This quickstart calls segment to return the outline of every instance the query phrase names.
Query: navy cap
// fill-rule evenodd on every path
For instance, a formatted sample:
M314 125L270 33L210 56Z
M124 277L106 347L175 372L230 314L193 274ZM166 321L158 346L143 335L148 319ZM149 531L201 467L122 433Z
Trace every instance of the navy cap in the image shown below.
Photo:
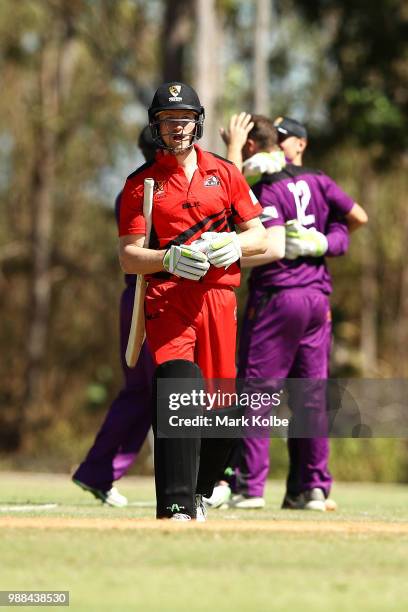
M279 136L284 137L294 136L299 138L303 138L307 139L307 131L304 125L294 119L287 117L279 117L274 120L273 125L277 129Z

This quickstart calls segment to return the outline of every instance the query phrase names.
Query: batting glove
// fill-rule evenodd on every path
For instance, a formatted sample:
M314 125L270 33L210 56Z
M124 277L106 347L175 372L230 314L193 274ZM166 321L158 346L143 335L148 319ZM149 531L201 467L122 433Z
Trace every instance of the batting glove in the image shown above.
M166 252L163 259L163 266L165 270L177 276L198 281L206 274L210 266L210 264L205 254L186 245L177 246L173 244Z
M299 257L321 257L326 253L328 246L328 242L326 236L314 228L305 228L296 220L291 220L286 223L285 232L286 230L285 254L285 258L293 260Z
M207 255L210 246L213 241L218 239L225 234L224 233L218 232L204 232L199 239L192 242L189 246L195 250L200 251Z
M213 265L218 268L224 267L226 269L233 263L242 257L242 252L238 237L236 232L218 232L214 238L213 232L203 233L201 238L205 240L209 240L209 246L206 252L209 262ZM206 235L208 234L212 235L211 237Z

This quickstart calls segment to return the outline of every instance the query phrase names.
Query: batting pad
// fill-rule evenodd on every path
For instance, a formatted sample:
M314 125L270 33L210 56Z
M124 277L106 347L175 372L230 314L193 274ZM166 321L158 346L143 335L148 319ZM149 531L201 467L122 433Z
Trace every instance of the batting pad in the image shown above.
M153 389L153 429L155 437L154 451L156 495L157 501L157 518L169 518L176 512L187 514L194 518L196 517L195 501L200 449L200 438L179 439L157 437L157 415L159 411L168 409L168 399L160 397L157 391L158 381L165 379L170 393L178 393L182 392L191 396L194 391L198 392L204 388L204 382L200 368L194 363L184 360L171 360L158 366L155 373ZM192 406L187 405L183 407L183 412L187 415L197 414L197 409Z
M236 443L236 439L232 438L203 438L201 442L200 459L199 471L197 481L197 493L204 495L206 497L211 497L216 482L223 479L223 473L228 464L228 460ZM239 417L242 413L238 407L232 406L226 409L220 409L215 411L218 416Z

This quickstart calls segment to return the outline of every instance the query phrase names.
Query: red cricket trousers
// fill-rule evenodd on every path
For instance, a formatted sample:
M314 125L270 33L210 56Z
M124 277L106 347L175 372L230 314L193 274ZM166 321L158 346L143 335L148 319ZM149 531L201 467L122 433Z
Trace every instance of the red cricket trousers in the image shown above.
M148 345L157 366L169 360L180 359L195 362L201 369L204 378L236 378L235 360L236 336L237 332L236 301L235 294L232 288L201 283L182 279L175 281L162 281L157 279L149 282L145 300L146 334Z

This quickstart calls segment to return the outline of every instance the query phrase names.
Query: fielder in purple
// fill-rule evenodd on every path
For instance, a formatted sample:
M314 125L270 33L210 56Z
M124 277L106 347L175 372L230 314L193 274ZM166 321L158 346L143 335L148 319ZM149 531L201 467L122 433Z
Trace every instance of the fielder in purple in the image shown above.
M239 359L239 378L299 378L322 379L327 377L331 327L330 306L328 297L331 292L331 279L323 257L301 257L294 260L285 259L254 268L249 281L249 295L241 335ZM354 201L341 191L330 178L323 174L288 164L282 172L266 176L253 189L265 211L264 224L266 228L279 225L296 218L298 213L296 202L297 192L307 194L309 204L302 212L306 218L308 228L312 227L326 235L328 246L326 256L336 256L344 254L348 247L348 230L344 221L334 220L336 214L340 217L350 211ZM309 439L288 439L290 459L297 457L295 463L299 468L298 478L294 479L291 471L288 481L288 492L295 494L317 487L322 489L328 497L331 483L331 477L327 467L328 453L328 440L323 438ZM251 496L262 497L269 466L269 439L250 438L244 441L246 461L253 477L248 479L250 489L246 492Z
M263 222L266 228L286 225L286 258L253 268L249 282L249 297L246 308L240 343L238 376L243 379L279 379L292 378L325 379L328 375L331 334L331 318L329 296L332 290L331 278L323 256L339 256L346 252L350 240L345 218L354 206L354 201L339 188L334 181L322 172L288 164L279 173L264 174L259 182L251 187L264 209ZM323 509L333 480L328 469L329 445L326 437L306 438L293 438L289 429L288 447L290 467L283 507ZM269 467L269 438L243 438L238 447L234 493L248 499L262 500ZM294 254L290 250L299 237L306 240L304 253L313 255L288 259ZM307 499L307 492L319 493L322 499ZM326 408L323 393L319 410L324 412ZM316 407L307 405L307 400L303 405L303 411ZM293 409L294 399L289 395L289 403ZM245 499L241 507L262 507L255 505L245 505ZM308 251L308 239L312 246Z
M154 367L149 351L144 343L136 368L127 368L124 358L130 326L135 290L134 282L127 280L128 283L121 296L120 313L120 352L124 377L124 385L112 404L89 452L72 477L75 482L108 504L121 506L127 504L115 489L112 493L112 484L123 476L135 460L142 446L151 425L151 408L152 382Z
M72 477L75 483L109 505L121 507L127 505L127 499L116 490L112 485L124 475L135 460L145 440L152 423L151 401L154 367L152 359L145 342L135 368L127 368L125 356L132 315L136 280L136 275L125 275L125 288L121 296L120 309L120 355L125 384L112 404L89 452ZM139 146L146 160L153 158L156 148L151 138L149 129L147 127L142 130L139 140ZM120 194L115 202L115 212L117 223L119 218Z

